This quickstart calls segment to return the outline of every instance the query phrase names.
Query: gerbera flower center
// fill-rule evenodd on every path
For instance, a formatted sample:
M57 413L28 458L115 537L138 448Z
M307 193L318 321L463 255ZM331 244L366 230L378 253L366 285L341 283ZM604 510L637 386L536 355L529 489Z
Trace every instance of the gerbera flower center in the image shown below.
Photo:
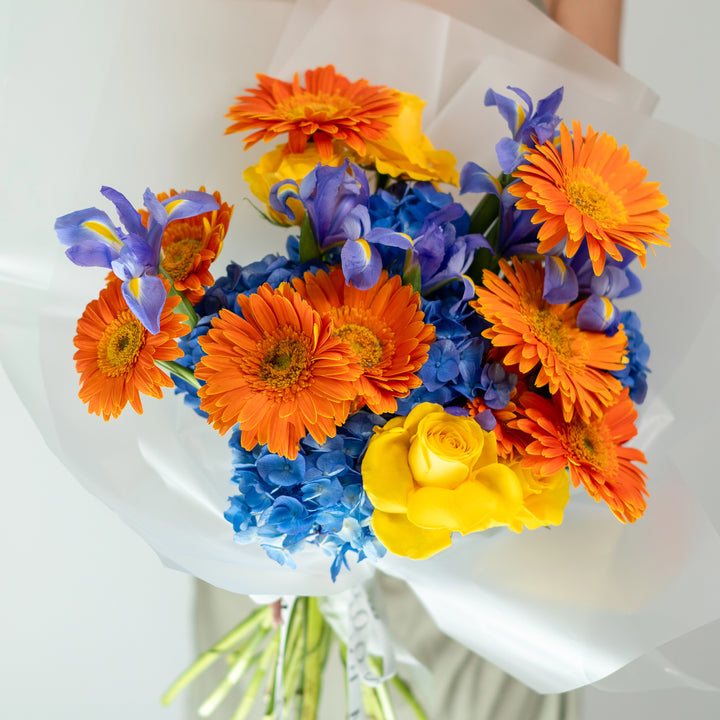
M607 227L613 227L626 222L627 216L624 206L616 194L612 192L605 181L587 168L577 168L567 185L568 198L573 205L585 215L593 219L601 225Z
M192 270L193 260L195 256L202 248L202 241L191 237L185 237L173 241L167 244L163 249L163 259L161 265L166 274L175 281L180 280L184 280Z
M293 337L285 337L280 339L272 339L264 350L263 360L261 361L259 374L266 385L275 390L283 390L293 386L297 386L299 381L307 369L309 356L307 348L301 339Z
M278 104L277 113L289 120L313 119L324 120L339 115L345 116L351 111L357 109L356 104L341 96L333 95L323 95L305 94L298 96L290 97Z
M373 367L381 361L383 354L383 348L381 342L377 337L369 328L362 325L352 323L348 323L340 327L336 330L335 335L348 344L356 355L361 366L365 368Z
M553 349L554 354L565 360L570 359L573 355L573 349L570 336L567 331L567 327L558 315L546 309L530 306L526 308L526 319L535 335Z
M576 462L590 465L598 470L603 474L615 475L619 469L615 449L615 445L606 427L596 424L590 424L577 419L568 425L564 435L564 444L570 455Z
M113 377L127 373L135 364L139 354L145 344L146 330L135 318L130 311L123 311L105 329L97 347L98 368L107 376Z

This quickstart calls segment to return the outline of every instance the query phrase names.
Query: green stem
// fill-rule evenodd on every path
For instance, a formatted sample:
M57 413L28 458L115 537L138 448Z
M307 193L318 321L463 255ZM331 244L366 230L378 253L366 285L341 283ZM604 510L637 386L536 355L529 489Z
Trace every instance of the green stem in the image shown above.
M383 713L384 720L396 720L396 718L387 688L385 683L382 683L374 688L376 695Z
M166 706L188 685L197 677L220 658L223 654L238 644L243 637L249 633L258 625L262 623L266 616L270 617L270 607L261 607L256 610L208 650L201 654L192 666L185 670L171 686L162 698L161 703Z
M280 629L276 629L272 638L264 650L259 660L257 669L251 681L248 685L242 700L232 717L231 720L244 720L254 704L258 690L262 681L266 676L268 667L275 664L278 660L277 656L280 644Z
M391 681L395 688L407 704L415 713L419 720L429 720L429 719L407 683L396 674L391 680Z
M307 597L302 597L297 599L291 616L290 623L288 649L285 660L283 686L283 698L288 710L297 693L299 693L302 686L302 675L306 645L304 631L307 620Z
M165 361L156 359L155 364L162 369L171 374L173 374L179 377L189 384L199 390L201 386L194 374L189 368L185 367L174 361Z
M372 720L385 720L382 707L374 688L363 684L361 689L363 704L366 711Z
M226 697L230 691L239 681L248 668L258 661L260 656L256 654L256 650L260 646L272 629L270 626L261 625L247 642L234 664L232 664L227 674L199 708L198 713L201 717L209 717Z
M482 199L475 208L470 219L470 233L480 233L485 234L492 223L498 216L500 205L498 196L488 193Z
M194 328L198 321L198 317L193 307L184 294L184 293L175 289L173 280L161 267L159 270L159 275L167 279L170 285L168 296L176 296L180 298L180 302L173 311L176 313L181 313L186 315L187 319L185 322L191 330Z
M322 675L325 662L325 620L319 609L317 598L312 597L308 599L308 612L305 635L306 641L306 650L304 660L304 673L302 689L300 720L315 720L319 703Z

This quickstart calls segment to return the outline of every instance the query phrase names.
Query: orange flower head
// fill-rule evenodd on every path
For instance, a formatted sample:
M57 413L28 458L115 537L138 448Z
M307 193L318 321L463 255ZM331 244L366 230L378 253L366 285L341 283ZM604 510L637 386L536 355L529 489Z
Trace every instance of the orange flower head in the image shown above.
M213 285L214 279L208 268L220 253L233 211L233 207L222 201L220 193L216 191L213 196L219 205L219 209L188 218L175 220L169 223L166 227L161 240L161 258L160 265L165 274L172 279L175 289L184 293L189 302L194 305L202 298L205 292L205 287ZM157 197L160 202L179 193L172 188L169 193L160 193ZM147 211L141 211L145 224L147 221ZM205 187L201 186L199 190L205 193Z
M569 421L576 411L583 417L603 414L603 408L613 403L621 391L621 382L605 371L622 370L628 340L621 329L611 338L603 333L584 331L576 327L576 318L580 305L552 304L543 299L544 270L541 262L525 262L513 259L513 268L504 260L500 260L500 267L508 282L486 270L483 275L484 288L476 288L477 300L469 302L492 326L482 333L497 347L507 349L502 362L509 367L517 365L520 374L527 374L539 364L540 368L535 383L539 388L547 385L551 394L560 393L565 420Z
M113 417L118 417L128 402L138 414L143 412L140 393L157 398L163 397L161 387L173 387L170 377L155 365L155 360L170 361L182 355L174 339L190 331L184 323L186 316L172 312L180 301L179 297L168 297L160 318L160 332L154 335L149 333L129 309L121 293L121 280L110 274L107 286L101 291L98 298L89 303L78 322L74 344L77 349L74 358L80 381L79 398L88 405L88 412L103 416L106 421Z
M224 132L231 133L257 129L245 138L246 149L263 139L266 143L287 132L290 153L303 153L309 139L314 142L324 163L333 156L332 140L342 141L362 155L365 151L365 140L380 140L384 138L391 119L399 113L401 105L398 92L382 86L371 86L365 78L352 82L335 71L333 64L305 72L305 87L301 86L297 72L292 83L258 73L259 87L247 89L251 95L238 97L239 103L231 107L227 115L233 122Z
M346 284L341 267L335 267L328 272L305 273L304 278L293 280L296 289L320 315L328 318L333 322L335 336L347 343L362 368L362 374L358 380L357 399L354 408L366 405L377 414L397 411L397 397L403 397L422 384L416 373L427 359L429 347L435 338L434 327L423 322L424 314L420 309L420 296L407 285L403 285L400 276L388 277L388 273L383 270L377 283L369 290L360 290Z
M601 275L608 255L617 260L623 259L619 248L624 248L636 254L644 268L647 244L669 245L667 231L669 218L659 210L668 203L657 183L643 182L648 172L638 162L630 161L627 146L618 147L614 138L604 133L599 135L590 126L584 139L580 123L573 121L573 134L563 123L560 128L560 148L549 142L527 152L524 163L513 173L520 181L509 186L508 191L519 199L516 207L536 211L531 221L540 225L538 252L547 252L567 237L565 254L572 258L585 240L595 275Z
M522 464L546 476L568 466L572 483L576 487L581 483L596 501L604 500L618 519L624 522L633 522L643 515L646 505L645 474L636 466L636 462L646 462L644 454L639 450L624 445L638 433L634 424L638 414L629 395L629 390L625 387L614 405L606 409L602 416L591 420L575 417L569 422L564 421L557 402L550 402L532 393L521 395L520 402L525 417L515 421L516 426L533 437L534 441L526 447L526 455Z
M200 339L200 345L206 354L197 365L196 377L206 383L199 391L201 406L209 415L209 421L222 435L237 422L240 426L242 446L250 451L258 443L267 445L269 451L293 459L298 455L299 441L309 433L319 444L335 435L337 426L344 423L356 394L356 382L361 370L350 348L333 334L332 320L319 314L286 283L274 291L266 284L251 296L238 295L238 303L243 317L223 309L206 336Z

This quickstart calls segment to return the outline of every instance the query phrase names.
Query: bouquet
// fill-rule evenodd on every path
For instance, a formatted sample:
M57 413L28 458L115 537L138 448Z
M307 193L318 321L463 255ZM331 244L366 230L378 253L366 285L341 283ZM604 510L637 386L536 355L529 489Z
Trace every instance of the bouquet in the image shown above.
M650 393L651 422L635 437L636 408L645 396L648 352L632 309L642 307L639 270L649 249L667 243L664 197L612 138L578 122L561 125L561 90L537 95L481 80L493 71L476 73L456 94L430 100L445 106L430 135L467 163L459 174L450 153L435 149L420 125L420 98L321 66L290 79L306 63L263 77L230 111L233 128L279 145L244 172L266 227L262 237L288 238L286 252L266 255L264 249L224 269L211 264L235 229L226 191L145 192L141 208L111 188L102 188L118 219L92 207L60 218L57 232L76 263L101 267L107 283L76 325L75 360L88 410L108 418L106 440L120 454L131 449L111 440L132 427L139 444L123 458L130 484L108 483L110 504L147 538L167 563L236 591L278 595L342 597L338 635L348 650L358 645L347 613L359 586L377 568L408 580L442 628L542 691L566 689L603 676L681 630L672 622L642 640L617 637L681 573L658 573L628 597L616 592L623 578L583 590L560 583L551 561L583 538L612 539L647 509L642 452L666 417ZM282 604L255 616L200 663L229 649L233 679L252 662L265 671L277 656L291 661L274 673L274 711L299 688L311 700L327 646L332 609L311 599ZM360 117L293 116L274 126L267 108L315 92L364 103ZM548 638L574 635L580 626L585 647L608 644L576 672L574 647L560 648ZM453 127L498 114L508 131L453 136ZM384 639L364 672L373 683L393 670ZM312 628L321 651L310 663L292 663L308 646L300 627ZM174 385L186 404L207 417L218 433L167 394L160 404L147 399ZM480 612L487 623L470 637L456 628ZM485 106L481 112L458 111L458 97ZM503 632L522 618L535 632ZM367 615L379 614L373 602L362 598ZM582 90L563 101L583 105ZM157 485L140 460L163 480ZM147 417L132 418L127 403ZM384 701L375 690L374 713ZM110 368L98 362L100 345ZM663 263L650 256L651 272ZM572 482L588 494L570 493Z
M435 149L420 128L421 99L365 80L349 80L328 64L286 81L266 76L231 108L228 132L251 131L245 143L284 140L244 173L269 222L292 228L285 255L268 255L244 266L232 262L217 280L211 273L234 211L217 191L145 192L141 211L117 190L104 186L101 194L115 206L119 224L94 206L59 217L54 228L74 264L107 268L107 283L80 318L74 342L81 401L108 422L128 406L142 413L142 394L157 398L173 383L189 405L222 435L229 433L228 473L234 486L225 516L236 543L259 545L271 560L295 569L295 556L311 544L328 556L327 571L334 581L350 562L375 562L387 553L422 561L450 547L454 537L503 527L518 532L561 524L571 485L583 487L623 522L635 522L646 509L645 455L629 444L637 432L635 404L646 399L649 350L637 315L615 303L641 289L631 261L645 265L648 246L667 245L666 198L612 136L559 120L562 87L536 103L519 87L506 95L488 88L484 104L498 108L510 132L496 143L499 177L470 161L457 173L451 153ZM269 630L266 621L232 667L244 669L254 659L262 672L279 649L280 636L261 653L256 646ZM291 637L306 625L320 643L324 625L312 603L289 623ZM438 185L459 182L461 194L480 196L470 213ZM315 708L317 694L303 685L302 697ZM295 693L291 683L284 688L284 701Z

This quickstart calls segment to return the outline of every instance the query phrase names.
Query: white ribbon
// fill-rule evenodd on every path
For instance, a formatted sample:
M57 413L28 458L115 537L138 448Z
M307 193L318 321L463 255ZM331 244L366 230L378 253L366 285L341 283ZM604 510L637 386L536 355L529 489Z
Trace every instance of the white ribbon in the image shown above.
M388 631L388 626L376 586L370 583L366 583L343 592L320 600L320 608L325 618L346 646L347 716L348 720L366 720L362 700L362 684L375 687L396 675L397 665L394 643ZM370 654L382 660L382 674L375 672L369 664Z

